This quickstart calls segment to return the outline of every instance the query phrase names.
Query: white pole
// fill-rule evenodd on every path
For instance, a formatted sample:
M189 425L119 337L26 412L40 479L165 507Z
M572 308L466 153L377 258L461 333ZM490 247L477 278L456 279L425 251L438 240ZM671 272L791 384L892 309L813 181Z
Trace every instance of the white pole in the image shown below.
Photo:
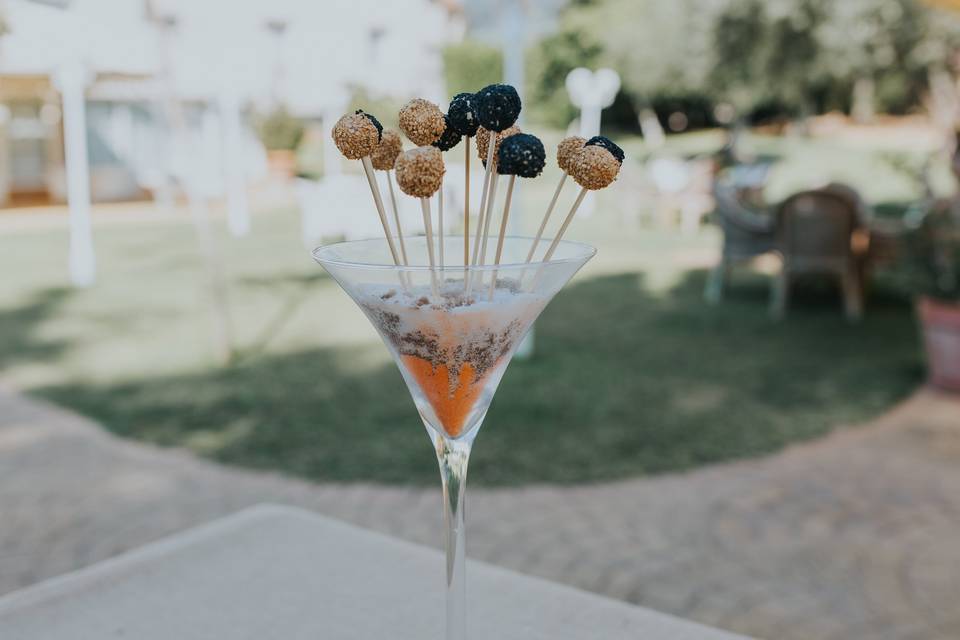
M601 108L600 104L591 100L585 104L581 110L580 123L580 136L589 139L600 134L601 116Z
M73 60L64 64L55 74L55 82L62 96L66 177L69 214L69 269L71 281L75 287L85 287L94 284L96 268L90 218L90 201L89 168L86 138L85 88L88 81L87 71L79 61Z
M224 177L228 225L231 234L238 237L246 235L250 229L250 216L244 177L244 160L241 135L241 126L239 101L231 91L223 91L218 99L222 125L222 144Z

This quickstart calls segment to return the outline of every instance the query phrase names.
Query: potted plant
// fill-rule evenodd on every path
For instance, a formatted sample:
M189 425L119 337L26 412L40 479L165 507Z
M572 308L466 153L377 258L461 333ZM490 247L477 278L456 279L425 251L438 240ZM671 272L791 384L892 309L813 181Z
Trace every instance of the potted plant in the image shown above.
M937 387L960 392L960 205L955 204L934 212L928 216L917 238L917 267L918 297L917 308L922 330L930 382Z
M293 115L283 106L279 106L259 121L258 131L260 139L267 151L269 165L271 174L282 179L290 179L294 176L296 165L296 151L304 135L305 127L302 121Z

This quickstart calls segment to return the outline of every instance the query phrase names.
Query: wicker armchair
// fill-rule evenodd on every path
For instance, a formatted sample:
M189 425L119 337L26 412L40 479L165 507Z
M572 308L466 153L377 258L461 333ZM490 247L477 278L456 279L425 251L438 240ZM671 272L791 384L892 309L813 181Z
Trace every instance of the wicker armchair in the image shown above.
M796 193L780 205L777 212L776 244L783 261L780 274L774 279L771 292L771 312L781 318L788 307L791 281L798 275L814 273L832 275L838 279L843 291L845 312L849 320L858 320L863 314L863 291L858 258L853 247L853 235L861 226L860 211L849 195L826 189Z
M714 218L724 234L721 258L708 277L705 290L705 297L708 302L717 303L722 299L724 288L733 266L774 250L775 246L774 217L753 211L742 204L739 199L735 187L722 181L716 181L713 190L715 205Z

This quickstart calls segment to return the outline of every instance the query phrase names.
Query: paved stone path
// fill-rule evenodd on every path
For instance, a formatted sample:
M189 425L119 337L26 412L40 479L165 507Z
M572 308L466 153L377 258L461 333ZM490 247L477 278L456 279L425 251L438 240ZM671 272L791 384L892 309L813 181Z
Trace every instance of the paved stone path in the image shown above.
M513 490L472 490L469 500L471 556L740 632L774 640L942 640L960 635L960 400L923 389L868 427L852 428L760 460L721 465L693 472L576 488L536 487ZM220 467L181 453L114 439L90 421L0 389L0 593L106 558L164 535L262 501L291 503L426 544L439 542L438 491L364 486L314 485L277 476Z

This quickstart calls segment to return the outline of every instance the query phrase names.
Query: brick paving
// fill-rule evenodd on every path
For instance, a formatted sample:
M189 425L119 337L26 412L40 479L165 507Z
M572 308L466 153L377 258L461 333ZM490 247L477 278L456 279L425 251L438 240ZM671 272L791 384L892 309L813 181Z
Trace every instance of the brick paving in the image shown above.
M960 637L960 400L931 390L922 390L870 425L840 430L825 438L762 459L716 466L692 472L572 488L473 489L469 496L470 556L736 631L773 640L937 640ZM311 484L274 475L224 468L180 452L119 440L83 418L0 388L0 594L100 560L165 535L263 501L294 504L425 544L439 543L438 490Z

